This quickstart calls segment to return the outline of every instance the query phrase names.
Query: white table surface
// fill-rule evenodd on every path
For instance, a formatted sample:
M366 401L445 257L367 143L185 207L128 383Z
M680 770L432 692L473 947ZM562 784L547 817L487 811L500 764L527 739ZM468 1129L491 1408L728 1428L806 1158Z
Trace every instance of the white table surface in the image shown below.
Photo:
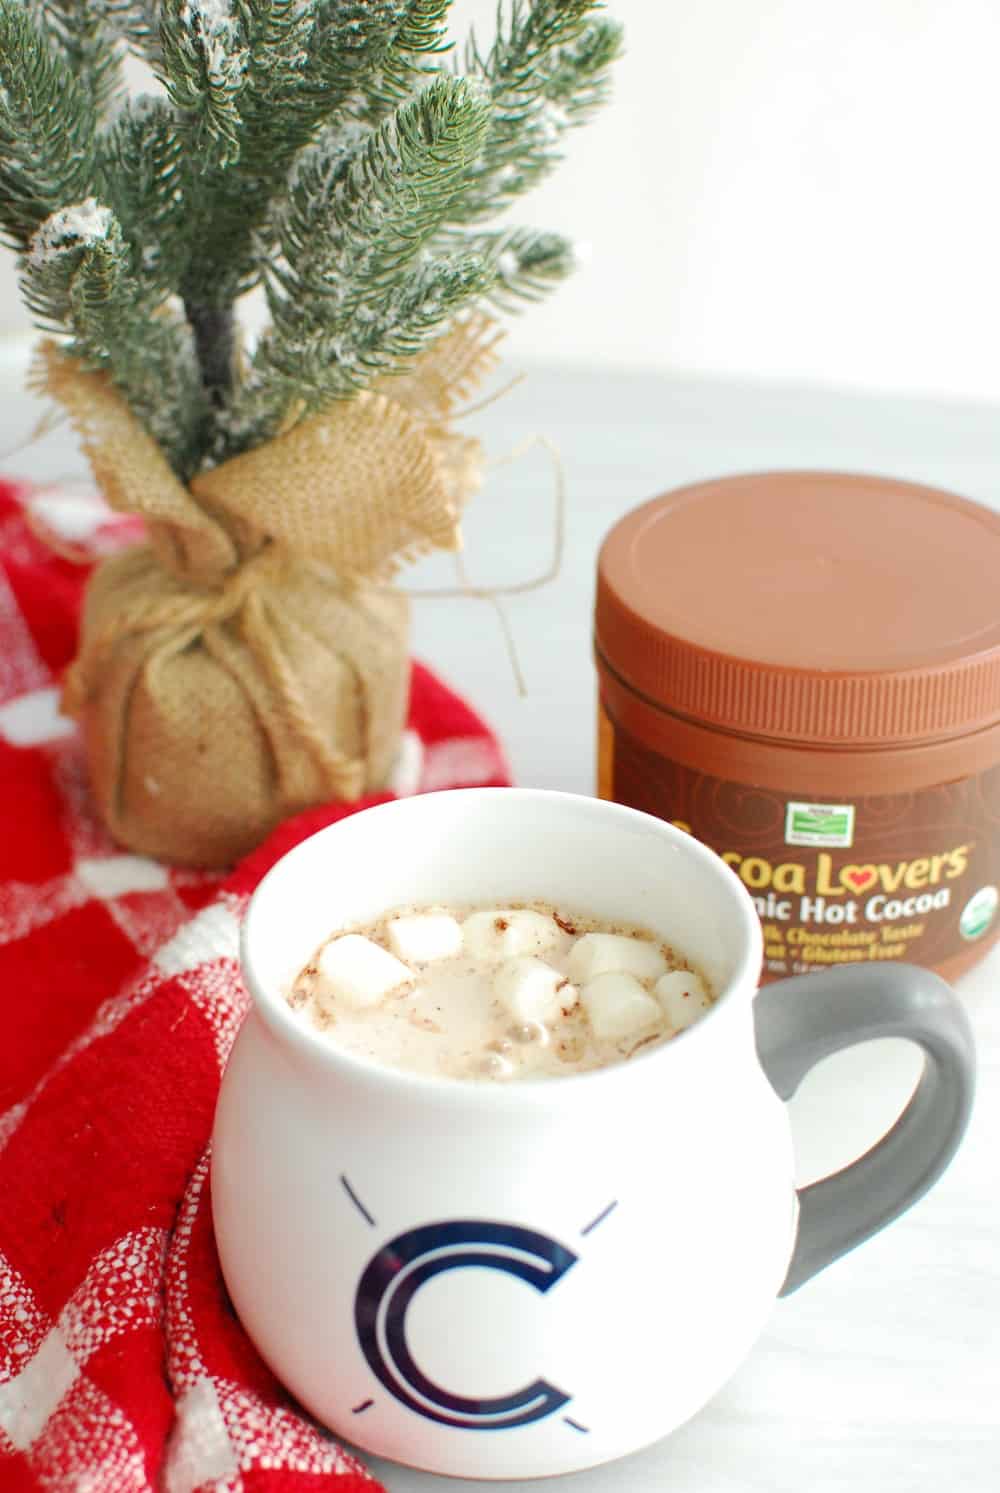
M889 1229L781 1303L748 1360L709 1406L666 1440L626 1460L549 1483L567 1493L845 1493L997 1493L1000 1481L1000 952L961 982L979 1045L980 1083L972 1125L956 1161L932 1193ZM517 782L590 793L593 781L594 685L589 638L595 553L602 535L626 509L668 487L729 472L804 465L875 472L940 484L1000 508L1000 412L993 407L868 397L799 388L653 376L536 369L500 402L466 422L499 458L537 432L558 443L569 492L569 529L561 575L548 589L509 601L508 610L530 692L519 699L490 606L477 600L422 601L415 607L415 648L489 717L506 743ZM906 1044L885 1042L853 1050L816 1069L790 1106L802 1182L824 1174L867 1147L898 1113L915 1081L918 1059ZM479 585L519 581L545 569L551 552L553 483L545 451L497 467L473 505L466 530L469 569ZM0 453L28 432L39 406L20 391L23 350L0 346ZM3 471L40 480L83 474L74 443L64 430L1 463ZM431 1493L485 1487L372 1462L390 1493ZM443 558L422 563L408 578L414 587L451 584L451 564Z

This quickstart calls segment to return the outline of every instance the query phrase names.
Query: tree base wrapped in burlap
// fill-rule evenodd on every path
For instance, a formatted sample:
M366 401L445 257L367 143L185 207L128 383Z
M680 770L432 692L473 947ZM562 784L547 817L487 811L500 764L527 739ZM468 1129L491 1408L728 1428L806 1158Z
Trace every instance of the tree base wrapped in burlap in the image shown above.
M131 850L183 865L219 867L241 858L286 817L320 801L350 801L385 785L396 755L408 695L407 601L388 584L400 565L435 548L457 548L462 507L479 480L479 444L451 428L455 405L493 364L497 335L487 317L461 322L404 373L321 414L300 420L269 443L182 483L104 374L92 372L51 342L43 345L40 379L73 417L99 485L114 508L144 516L150 542L104 560L91 578L85 601L80 650L65 682L65 706L82 723L97 806L115 838Z
M256 581L226 617L184 623L183 610L203 600L168 574L148 545L105 559L87 587L80 659L93 657L100 676L82 686L72 674L66 696L85 733L91 783L102 816L115 838L131 850L176 864L212 867L227 865L255 847L281 820L319 801L356 799L387 784L409 699L408 604L398 592L361 583L349 588L303 569ZM118 638L104 651L99 642L111 632ZM159 608L165 623L148 625ZM128 630L140 618L142 631Z

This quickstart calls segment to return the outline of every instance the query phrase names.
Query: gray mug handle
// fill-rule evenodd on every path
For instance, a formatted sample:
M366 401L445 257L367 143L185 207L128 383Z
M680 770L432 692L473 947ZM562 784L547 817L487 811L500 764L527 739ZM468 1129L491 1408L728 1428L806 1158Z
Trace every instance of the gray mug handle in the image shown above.
M938 1179L959 1146L971 1111L975 1077L975 1047L969 1020L951 989L934 973L911 965L888 963L873 967L827 970L770 984L756 994L754 1009L757 1049L763 1070L781 1099L790 1099L809 1069L838 1050L879 1038L904 1038L918 1043L924 1050L924 1069L909 1103L889 1132L858 1160L833 1175L801 1189L798 1237L781 1295L788 1294L900 1215Z

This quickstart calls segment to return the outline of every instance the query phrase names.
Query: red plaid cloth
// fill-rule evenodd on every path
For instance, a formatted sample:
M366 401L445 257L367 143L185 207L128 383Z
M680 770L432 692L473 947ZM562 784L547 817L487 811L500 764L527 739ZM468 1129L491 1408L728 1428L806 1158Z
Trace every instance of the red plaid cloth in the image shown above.
M58 711L57 677L72 655L85 566L55 556L35 532L38 519L50 520L55 502L0 483L0 1015L0 1486L4 1493L132 1493L141 1490L301 1490L332 1486L345 1493L376 1488L363 1468L294 1406L254 1351L232 1312L220 1277L210 1219L207 1145L220 1075L247 1004L236 961L238 924L250 893L267 868L299 839L350 811L333 807L306 814L283 826L230 876L173 869L120 851L93 816L78 735ZM508 782L506 764L495 740L473 713L426 670L416 665L398 792ZM94 510L66 503L66 511L93 554L118 542L118 526Z

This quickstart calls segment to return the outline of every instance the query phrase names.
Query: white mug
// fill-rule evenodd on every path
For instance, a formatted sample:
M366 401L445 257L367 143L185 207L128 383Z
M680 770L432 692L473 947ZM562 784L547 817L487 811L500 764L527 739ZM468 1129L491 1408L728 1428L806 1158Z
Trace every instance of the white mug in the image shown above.
M399 800L347 819L304 841L271 870L254 895L243 929L243 970L254 1004L235 1045L220 1093L213 1143L212 1195L219 1256L235 1309L275 1374L319 1420L357 1446L415 1467L471 1478L521 1478L569 1472L622 1456L669 1433L708 1401L749 1351L776 1299L897 1215L937 1177L958 1145L971 1103L973 1062L969 1024L947 987L932 974L905 966L856 967L783 982L755 995L763 947L756 911L737 877L707 848L662 821L611 803L548 792L470 789ZM668 1043L595 1073L508 1083L433 1078L379 1066L342 1051L288 1008L283 992L328 934L405 904L498 904L539 899L599 919L647 926L704 972L718 998L703 1019ZM886 1034L913 1038L926 1049L925 1073L902 1119L862 1161L796 1195L789 1128L783 1102L813 1063L840 1047Z

